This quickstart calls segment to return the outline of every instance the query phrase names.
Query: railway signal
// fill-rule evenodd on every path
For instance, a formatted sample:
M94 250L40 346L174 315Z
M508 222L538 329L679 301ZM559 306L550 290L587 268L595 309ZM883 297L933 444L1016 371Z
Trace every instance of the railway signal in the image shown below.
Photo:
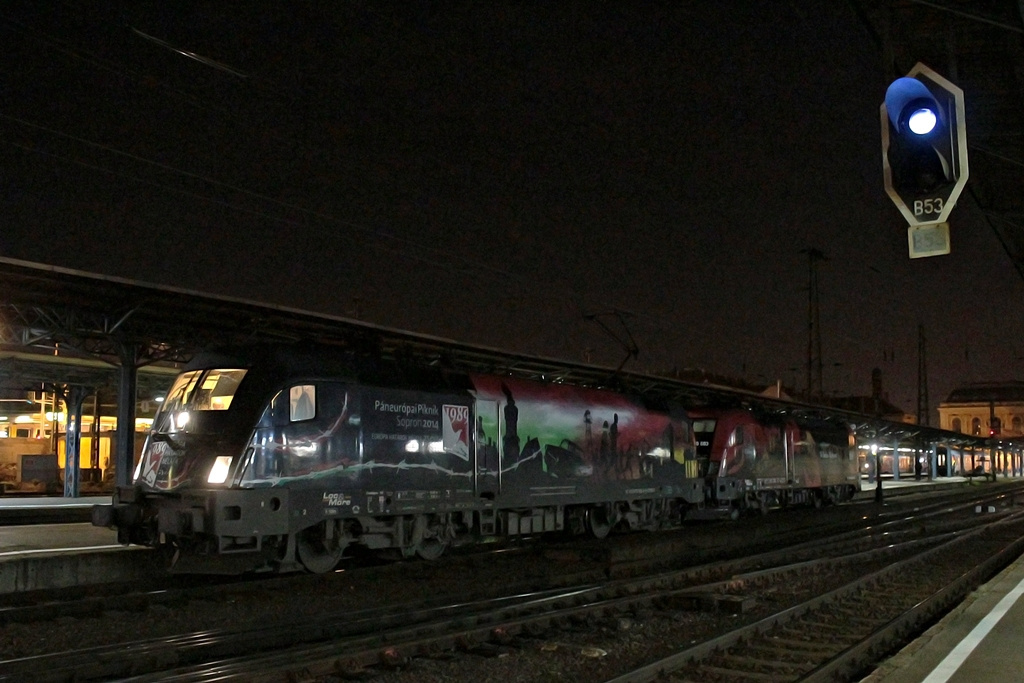
M958 87L923 64L919 63L905 76L890 83L880 109L883 161L883 174L886 191L908 222L908 235L911 258L949 253L948 224L945 223L968 179L968 166L963 91Z

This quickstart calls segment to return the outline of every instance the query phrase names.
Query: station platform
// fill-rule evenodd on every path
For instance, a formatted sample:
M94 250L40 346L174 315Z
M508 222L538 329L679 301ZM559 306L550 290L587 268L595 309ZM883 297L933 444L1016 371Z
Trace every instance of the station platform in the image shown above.
M48 523L66 523L89 522L93 504L110 504L111 496L88 496L72 498L49 496L25 496L21 497L5 495L0 497L0 526Z
M991 683L1024 680L1024 602L1019 599L1024 591L1024 556L967 598L938 623L878 668L861 683Z
M897 495L918 492L932 491L956 485L992 483L991 475L987 478L981 477L945 476L932 479L922 478L917 480L911 475L904 475L901 479L895 480L883 475L882 482L883 496L890 494ZM861 483L861 490L856 494L855 499L862 500L874 498L877 492L877 482L863 479ZM1014 481L1020 479L1016 477L1006 478L999 474L997 482Z

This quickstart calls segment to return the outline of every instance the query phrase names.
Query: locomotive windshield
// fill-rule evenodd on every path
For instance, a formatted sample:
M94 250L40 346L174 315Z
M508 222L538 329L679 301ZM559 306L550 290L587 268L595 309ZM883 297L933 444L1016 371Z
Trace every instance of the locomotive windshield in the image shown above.
M226 479L233 454L224 452L224 446L219 445L218 426L200 416L225 415L232 403L238 387L246 373L246 369L229 368L186 371L177 377L156 417L138 464L134 481L152 489L168 491L186 485L195 478L204 477L208 483L222 484Z
M194 411L219 411L228 409L239 384L246 373L245 369L210 369L185 372L178 376L171 388L161 408L159 421L154 426L154 430L164 432L169 431L184 430L187 423L187 415Z

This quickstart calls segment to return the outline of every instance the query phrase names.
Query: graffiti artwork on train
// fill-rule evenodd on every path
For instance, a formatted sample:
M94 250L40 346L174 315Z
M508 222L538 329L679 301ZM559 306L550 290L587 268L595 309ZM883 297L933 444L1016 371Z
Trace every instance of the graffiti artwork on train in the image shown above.
M688 421L683 416L651 411L624 395L572 385L541 385L533 382L490 376L472 376L478 407L476 430L481 462L493 468L498 460L495 455L500 449L501 473L532 474L531 478L628 480L654 477L655 469L670 462L680 465L694 461Z

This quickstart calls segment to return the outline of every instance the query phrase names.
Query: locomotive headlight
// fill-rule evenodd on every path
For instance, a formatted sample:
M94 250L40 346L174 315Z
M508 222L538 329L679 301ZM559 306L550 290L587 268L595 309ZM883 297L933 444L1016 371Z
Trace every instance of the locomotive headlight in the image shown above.
M208 483L213 484L221 484L225 482L227 478L232 458L229 456L218 456L213 465L208 476Z
M183 429L188 424L190 417L189 413L187 411L183 411L176 414L174 419L175 425L179 430Z

